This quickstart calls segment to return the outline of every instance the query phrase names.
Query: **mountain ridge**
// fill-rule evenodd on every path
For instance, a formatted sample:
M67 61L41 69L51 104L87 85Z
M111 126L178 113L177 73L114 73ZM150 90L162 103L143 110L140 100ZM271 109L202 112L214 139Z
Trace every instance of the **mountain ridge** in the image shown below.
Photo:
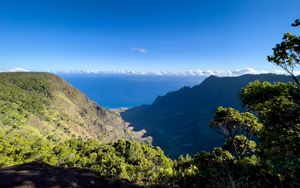
M143 105L129 109L121 114L124 119L138 129L142 127L147 130L147 134L153 136L153 144L159 146L171 157L177 157L181 154L193 154L199 151L204 150L209 151L223 142L223 140L215 130L209 128L209 122L213 117L215 110L218 106L222 106L235 108L244 111L239 98L241 88L246 86L249 82L257 80L274 82L279 81L287 82L288 81L293 81L291 77L283 75L267 74L263 74L255 75L248 74L236 77L223 77L211 76L207 78L200 84L192 87L184 87L176 91L169 92L164 96L157 97L151 105Z

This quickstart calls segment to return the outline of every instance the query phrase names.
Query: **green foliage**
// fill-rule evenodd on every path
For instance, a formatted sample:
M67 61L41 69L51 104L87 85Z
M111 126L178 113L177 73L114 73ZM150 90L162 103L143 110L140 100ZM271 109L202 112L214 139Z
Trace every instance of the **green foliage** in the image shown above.
M230 108L219 107L216 111L214 121L211 122L211 127L215 127L220 129L226 139L226 143L224 144L223 148L229 151L239 160L243 159L243 158L251 156L254 151L257 150L255 142L250 139L253 139L253 135L261 130L262 126L263 125L258 122L258 118L249 112L241 113L234 109Z
M266 179L266 175L261 173L258 165L255 165L259 162L255 157L249 158L245 158L239 161L236 161L234 156L228 151L221 148L216 148L211 152L201 152L191 158L190 157L182 158L184 157L179 158L175 164L175 168L177 173L173 180L175 187L197 187L201 186L206 187L264 187L273 185L273 182L268 182L268 179Z
M22 129L12 129L9 127L4 126L0 124L1 129L0 130L0 167L10 166L24 163L29 162L36 160L42 159L43 157L48 155L51 149L53 144L49 141L42 139L30 131Z
M245 89L244 87L241 98L243 102L249 110L258 115L261 121L265 126L259 135L262 143L264 149L263 151L265 155L274 155L277 153L289 155L290 154L295 154L299 152L297 147L299 142L300 116L300 90L292 83L276 83L272 84L267 82L258 82L258 81L249 84Z
M40 160L54 166L75 167L91 169L100 173L103 177L110 178L118 177L118 178L141 184L162 184L167 177L173 174L173 161L165 156L161 149L148 145L142 144L137 142L121 140L115 143L107 144L102 144L96 140L71 139L63 142L53 142L49 140L40 138L24 130L12 129L3 130L3 128L0 133L0 167L11 166L37 160Z
M109 144L102 144L95 140L90 140L84 141L81 139L72 139L54 147L52 153L45 161L51 164L51 165L60 166L87 168L100 172L101 175L108 178L117 177L142 184L145 183L150 183L157 182L165 174L172 174L172 168L173 164L171 160L164 155L162 151L149 145L146 145L136 142L121 140L115 143Z
M255 133L259 132L262 127L262 126L258 121L257 117L252 114L248 112L242 113L232 108L230 108L218 107L216 111L214 119L215 120L211 122L211 127L216 127L222 129L224 134L227 139L231 139L236 136L236 135L241 134L249 135L249 137Z
M268 56L268 61L274 63L279 66L283 69L293 77L298 87L300 87L300 83L298 79L294 75L294 69L300 65L300 36L297 36L290 33L285 33L283 37L282 42L277 44L276 45L273 49L273 54L272 56ZM299 18L291 25L295 27L300 26L299 22Z

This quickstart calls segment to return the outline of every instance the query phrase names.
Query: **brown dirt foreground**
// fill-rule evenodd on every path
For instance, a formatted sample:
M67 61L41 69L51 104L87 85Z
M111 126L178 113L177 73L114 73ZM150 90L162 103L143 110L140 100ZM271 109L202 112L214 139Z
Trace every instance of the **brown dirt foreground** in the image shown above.
M128 188L132 187L136 188L141 187L122 180L108 180L102 177L97 173L91 170L75 168L53 167L47 164L40 162L33 162L11 167L8 167L0 169L0 188L12 187L21 188L36 188L43 187L47 188L76 187L80 187L115 188Z

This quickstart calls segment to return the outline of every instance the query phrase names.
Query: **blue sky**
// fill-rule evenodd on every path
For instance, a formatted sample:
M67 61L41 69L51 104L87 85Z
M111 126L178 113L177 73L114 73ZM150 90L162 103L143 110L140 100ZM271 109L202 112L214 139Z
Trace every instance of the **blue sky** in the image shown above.
M124 70L138 70L153 71L157 70L178 71L199 69L204 70L232 70L250 67L260 70L270 70L278 68L266 61L266 56L271 53L271 48L280 41L283 34L288 31L295 33L300 31L293 29L290 25L296 18L300 18L300 0L294 0L142 0L21 0L0 0L0 70L7 70L18 67L35 71L98 70L109 71Z

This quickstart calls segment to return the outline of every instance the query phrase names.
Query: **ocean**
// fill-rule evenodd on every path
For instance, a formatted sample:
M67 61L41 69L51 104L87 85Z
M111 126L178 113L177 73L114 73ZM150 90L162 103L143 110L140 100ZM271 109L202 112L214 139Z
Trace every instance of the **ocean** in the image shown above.
M119 108L124 107L128 108L145 104L149 104L153 103L156 97L164 95L168 92L177 90L185 86L193 86L201 83L206 77L194 76L166 76L132 75L120 75L86 74L77 74L58 74L62 77L72 85L84 93L92 100L96 101L100 105L106 108Z

